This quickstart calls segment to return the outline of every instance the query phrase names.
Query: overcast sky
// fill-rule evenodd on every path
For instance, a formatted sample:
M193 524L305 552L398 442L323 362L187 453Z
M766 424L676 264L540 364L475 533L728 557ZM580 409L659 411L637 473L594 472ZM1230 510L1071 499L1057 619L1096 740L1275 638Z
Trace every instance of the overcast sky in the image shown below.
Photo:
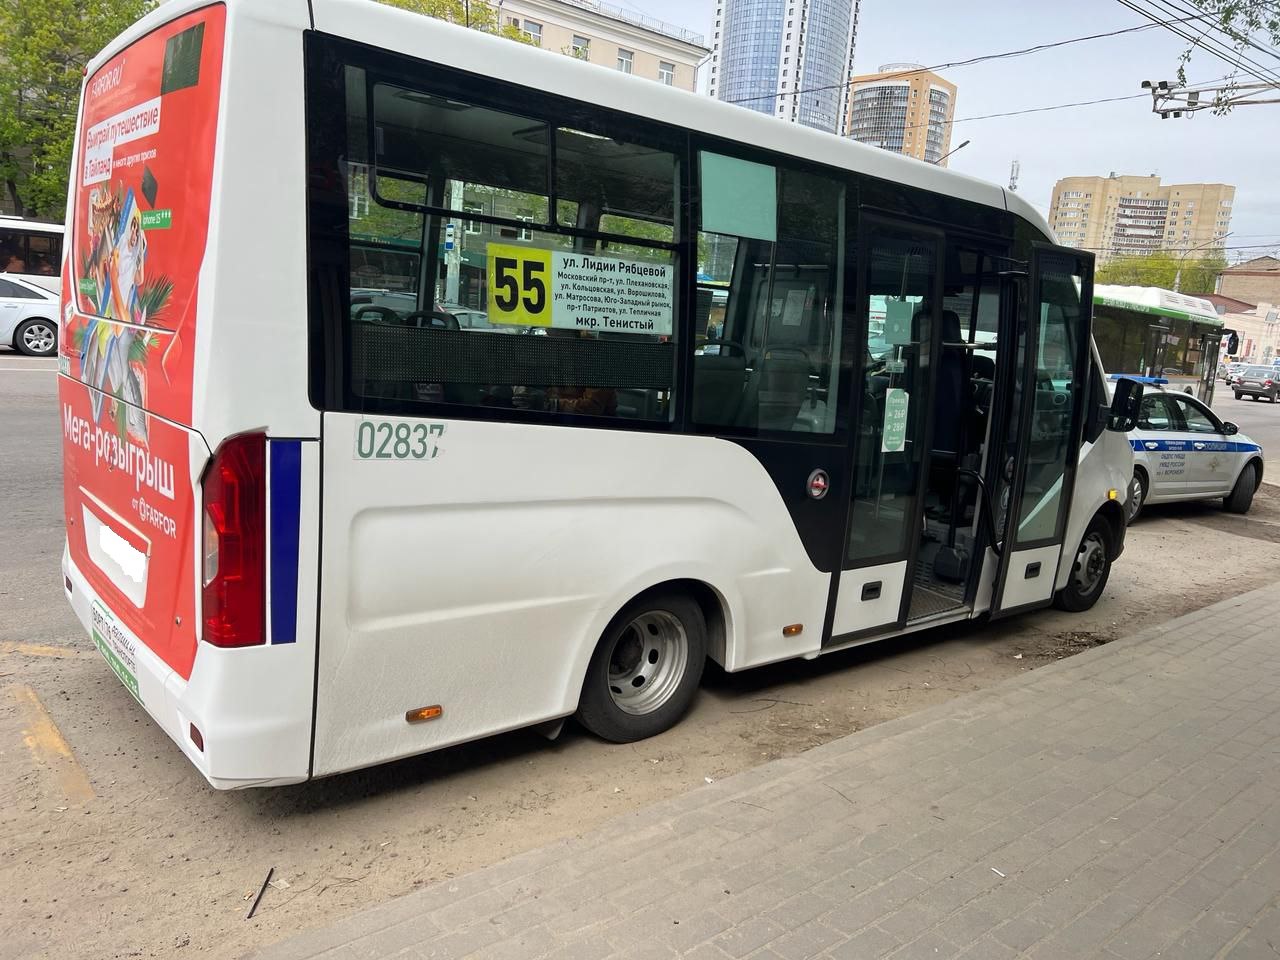
M1081 43L1031 55L939 71L958 87L956 119L1076 101L1139 94L1138 99L1013 117L957 122L953 128L952 147L968 138L972 143L950 159L951 168L1006 185L1012 160L1022 162L1018 193L1046 214L1055 181L1066 176L1156 173L1165 182L1223 182L1237 186L1228 248L1264 243L1271 248L1228 250L1229 259L1272 252L1280 246L1280 104L1242 107L1221 118L1205 110L1189 118L1162 120L1151 112L1151 97L1139 88L1144 79L1173 79L1184 42L1159 27L1146 31ZM863 0L855 54L855 72L873 72L883 63L903 61L932 65L1139 25L1145 21L1114 0L1095 0L955 3L938 0ZM704 33L710 41L714 0L610 0L624 6ZM1196 52L1187 71L1191 82L1214 81L1232 69L1208 53ZM1280 61L1255 53L1254 58L1280 70Z

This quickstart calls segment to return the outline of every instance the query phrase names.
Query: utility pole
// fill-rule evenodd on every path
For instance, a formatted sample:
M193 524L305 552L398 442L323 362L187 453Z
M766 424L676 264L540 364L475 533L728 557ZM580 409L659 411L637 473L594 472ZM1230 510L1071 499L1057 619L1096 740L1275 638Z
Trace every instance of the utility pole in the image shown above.
M445 224L444 256L446 267L445 302L454 306L460 302L460 283L461 249L463 238L463 229L461 219L451 218ZM449 180L450 198L450 207L454 210L461 210L463 201L463 184L459 179Z
M1166 81L1142 81L1142 88L1150 91L1153 98L1153 112L1163 118L1189 116L1193 113L1208 109L1221 112L1240 106L1280 103L1280 97L1265 97L1269 93L1280 93L1280 85L1260 82L1241 84L1230 83L1205 85L1193 87L1180 86Z
M1187 249L1178 257L1178 266L1174 279L1173 292L1177 293L1180 292L1180 287L1182 268L1183 262L1188 254L1202 248L1210 245L1219 243L1231 235L1233 230L1219 237L1215 237L1196 246Z

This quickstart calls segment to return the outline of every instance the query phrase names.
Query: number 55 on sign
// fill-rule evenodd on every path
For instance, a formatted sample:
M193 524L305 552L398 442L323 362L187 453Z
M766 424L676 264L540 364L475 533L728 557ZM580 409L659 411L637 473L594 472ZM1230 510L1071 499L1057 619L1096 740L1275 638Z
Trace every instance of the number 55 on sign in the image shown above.
M489 244L487 248L488 272L488 319L494 323L549 327L552 323L551 294L551 273L552 251L525 247Z

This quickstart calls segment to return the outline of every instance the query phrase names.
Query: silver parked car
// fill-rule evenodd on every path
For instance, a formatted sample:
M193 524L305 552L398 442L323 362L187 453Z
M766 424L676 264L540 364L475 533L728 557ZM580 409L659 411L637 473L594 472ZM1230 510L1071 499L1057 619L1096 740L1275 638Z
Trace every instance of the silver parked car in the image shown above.
M0 343L10 345L22 353L32 356L50 356L56 353L58 329L58 296L30 282L11 276L0 277Z
M1237 400L1247 397L1254 400L1265 397L1270 403L1275 403L1280 390L1280 371L1271 366L1249 365L1236 372L1229 383Z

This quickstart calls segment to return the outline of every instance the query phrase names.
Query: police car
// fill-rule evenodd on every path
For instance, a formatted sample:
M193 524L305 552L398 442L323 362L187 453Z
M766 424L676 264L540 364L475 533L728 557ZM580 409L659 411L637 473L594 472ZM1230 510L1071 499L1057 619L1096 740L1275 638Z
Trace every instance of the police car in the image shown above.
M1189 394L1163 389L1163 379L1134 378L1145 382L1137 426L1129 435L1135 463L1128 500L1128 520L1134 520L1146 504L1188 500L1222 498L1225 510L1236 513L1247 513L1262 478L1263 454L1260 445L1238 431L1236 424L1222 421L1204 404Z

